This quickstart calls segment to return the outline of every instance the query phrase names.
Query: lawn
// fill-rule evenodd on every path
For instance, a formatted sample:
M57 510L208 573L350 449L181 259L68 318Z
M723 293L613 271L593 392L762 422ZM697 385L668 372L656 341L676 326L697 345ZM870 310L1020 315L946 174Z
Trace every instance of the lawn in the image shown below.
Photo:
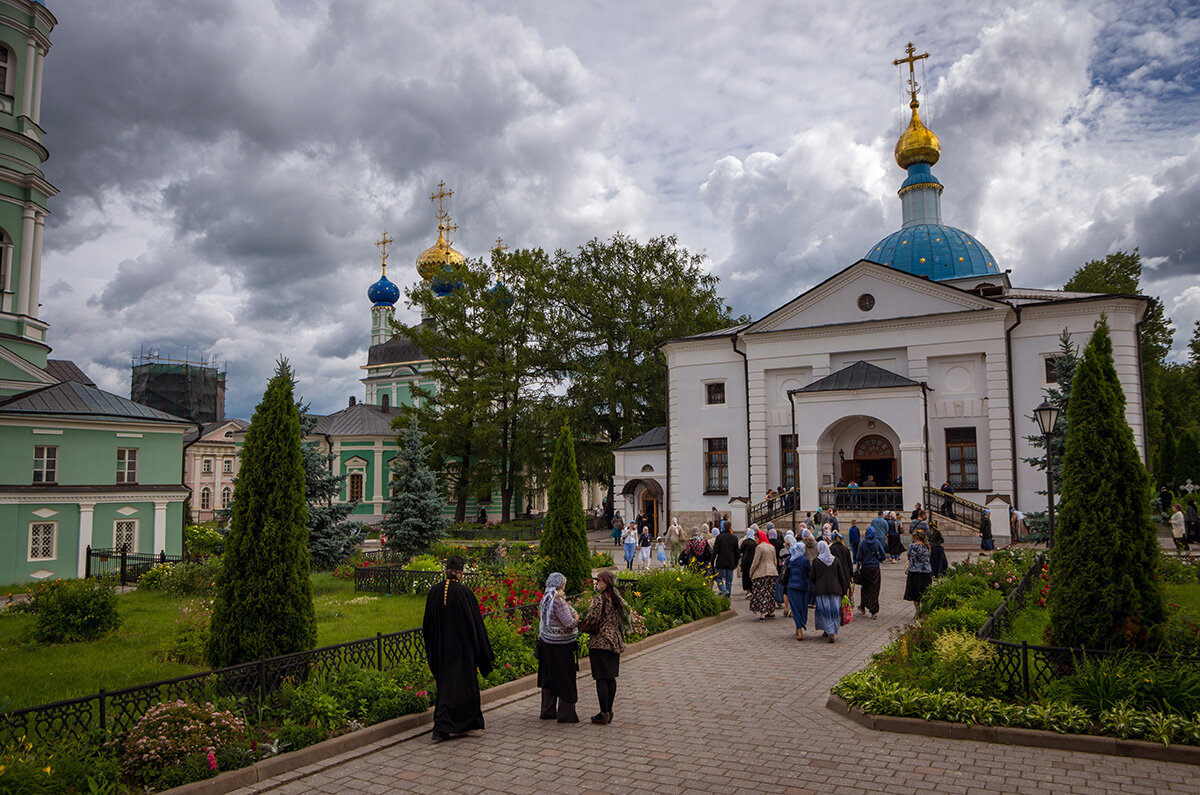
M164 660L162 653L174 636L178 610L184 599L159 592L135 591L118 597L123 626L107 637L88 643L41 646L23 641L33 616L0 611L0 667L5 673L0 693L0 709L13 709L96 693L100 688L111 690L192 673L204 669ZM319 646L330 645L419 626L423 615L424 596L355 595L352 581L334 579L329 573L315 573L312 577Z

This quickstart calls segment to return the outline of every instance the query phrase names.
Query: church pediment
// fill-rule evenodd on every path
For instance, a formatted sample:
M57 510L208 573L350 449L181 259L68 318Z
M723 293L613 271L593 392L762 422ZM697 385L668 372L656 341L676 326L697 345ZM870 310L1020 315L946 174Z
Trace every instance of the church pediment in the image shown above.
M747 329L747 334L819 327L851 323L927 317L932 315L991 310L1005 305L962 290L864 260L854 264L765 316Z

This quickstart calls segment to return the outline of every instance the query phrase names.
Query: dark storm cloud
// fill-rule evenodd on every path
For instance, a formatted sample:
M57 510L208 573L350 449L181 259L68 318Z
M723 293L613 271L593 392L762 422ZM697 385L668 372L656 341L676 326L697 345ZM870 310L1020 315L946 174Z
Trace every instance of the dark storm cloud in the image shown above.
M1183 275L1200 276L1200 139L1198 146L1188 158L1164 171L1157 181L1162 192L1149 202L1135 217L1135 238L1139 242L1143 256L1164 259L1157 269L1156 278L1160 279Z

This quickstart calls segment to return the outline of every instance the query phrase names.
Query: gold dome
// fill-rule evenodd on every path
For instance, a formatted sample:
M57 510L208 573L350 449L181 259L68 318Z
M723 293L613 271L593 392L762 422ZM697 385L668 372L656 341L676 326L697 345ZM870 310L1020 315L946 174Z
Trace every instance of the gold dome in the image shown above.
M909 126L900 137L894 151L895 160L902 169L917 163L923 163L933 166L940 158L940 144L936 135L923 125L918 113L919 104L915 98L910 104L912 115Z
M443 227L439 225L438 239L435 245L422 252L416 259L416 263L419 274L424 280L429 280L436 274L447 267L457 267L465 262L463 255L453 248L446 242Z

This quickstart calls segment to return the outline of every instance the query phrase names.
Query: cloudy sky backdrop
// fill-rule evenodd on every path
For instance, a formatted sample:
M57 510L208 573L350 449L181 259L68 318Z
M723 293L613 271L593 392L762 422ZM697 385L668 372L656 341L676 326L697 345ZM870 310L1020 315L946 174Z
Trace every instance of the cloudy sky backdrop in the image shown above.
M943 220L977 235L1021 286L1057 287L1084 261L1138 245L1147 259L1146 292L1162 297L1177 326L1176 358L1200 313L1200 12L1195 2L942 0L904 3L607 0L603 2L391 0L46 0L59 21L45 68L43 118L51 153L45 172L58 189L45 238L43 303L57 357L74 359L105 389L128 395L130 357L145 345L167 355L216 356L229 367L228 414L248 418L278 355L290 357L315 411L335 411L357 394L370 333L366 287L379 275L375 241L384 227L395 237L389 276L404 288L416 278L412 259L437 237L428 195L442 179L454 190L455 247L481 257L499 235L512 247L572 248L593 236L677 234L685 247L706 253L733 310L757 317L856 260L900 224L899 170L891 151L908 118L899 70L891 65L910 40L930 54L922 116L942 140Z

